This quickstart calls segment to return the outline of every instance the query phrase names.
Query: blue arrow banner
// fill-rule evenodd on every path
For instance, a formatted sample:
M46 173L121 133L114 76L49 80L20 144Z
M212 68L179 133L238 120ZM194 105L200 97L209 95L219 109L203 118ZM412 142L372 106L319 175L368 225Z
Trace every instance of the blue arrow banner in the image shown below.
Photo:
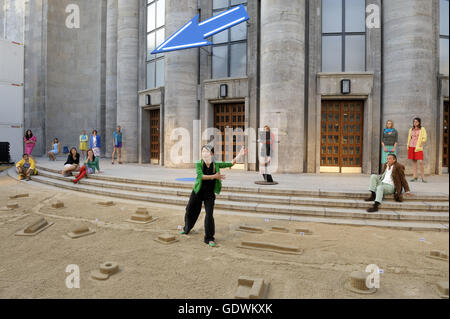
M207 38L234 26L250 19L244 6L242 4L231 9L219 14L199 23L198 24L199 15L195 16L192 20L187 23L152 52L154 54L203 46L212 45L212 42L205 40Z

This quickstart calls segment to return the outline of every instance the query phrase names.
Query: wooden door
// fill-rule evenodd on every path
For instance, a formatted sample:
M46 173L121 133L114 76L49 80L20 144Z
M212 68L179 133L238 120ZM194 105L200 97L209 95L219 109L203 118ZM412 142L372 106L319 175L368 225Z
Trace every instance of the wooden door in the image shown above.
M320 161L321 171L326 172L360 172L362 165L362 148L363 126L363 101L343 100L345 101L332 101L325 100L322 102L321 123L321 153Z
M443 120L443 159L442 166L448 168L449 166L449 138L450 140L449 131L449 103L448 101L444 101Z
M221 136L216 136L216 141L221 138L222 142L222 147L215 147L215 155L218 160L227 161L231 161L245 144L244 134L245 126L245 105L242 103L231 103L227 104L218 104L214 105L214 127L218 129L221 133ZM226 131L227 127L234 130L233 136L227 136Z
M160 111L161 110L158 109L154 110L150 110L150 149L151 157L150 162L153 164L159 164L160 152Z

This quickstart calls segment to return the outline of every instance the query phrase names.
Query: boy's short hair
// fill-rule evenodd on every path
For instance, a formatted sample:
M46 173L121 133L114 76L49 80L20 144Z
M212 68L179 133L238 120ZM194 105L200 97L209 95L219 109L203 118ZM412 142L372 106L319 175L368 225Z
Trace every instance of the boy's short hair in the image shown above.
M391 153L387 155L390 156L394 157L395 160L397 160L397 156L395 154Z

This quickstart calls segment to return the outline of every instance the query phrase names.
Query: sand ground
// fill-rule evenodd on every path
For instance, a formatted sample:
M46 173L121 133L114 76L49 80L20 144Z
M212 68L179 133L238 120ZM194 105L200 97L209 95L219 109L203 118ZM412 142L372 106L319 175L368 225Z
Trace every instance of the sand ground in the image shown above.
M434 249L448 252L450 235L446 232L409 231L369 227L338 226L324 224L266 220L260 217L230 215L225 211L215 211L217 247L211 248L203 243L203 211L193 232L188 236L178 235L177 227L184 224L184 208L114 199L115 206L103 207L97 204L106 198L59 190L17 181L3 174L0 178L0 207L6 206L10 196L19 193L28 193L29 197L15 200L21 207L10 211L0 211L0 298L234 298L239 275L261 278L270 283L269 298L440 298L435 289L435 283L449 280L449 262L426 258L425 253ZM380 288L375 294L367 295L356 294L345 289L344 284L352 271L365 269L368 264L375 264L385 271L380 280ZM303 255L291 255L238 248L241 241L259 241L296 246L304 249ZM20 237L13 234L40 217L44 217L55 224L35 237ZM97 281L90 278L90 272L106 261L116 261L120 266L120 272L105 281ZM138 207L146 207L158 220L145 226L125 222ZM66 268L71 263L80 267L80 289L66 288ZM77 239L69 239L65 234L81 225L86 225L96 230L96 234ZM169 246L160 244L153 239L164 233L176 234L180 241ZM241 223L265 228L262 235L235 231ZM314 235L302 236L292 232L297 228L309 228ZM290 233L277 233L269 231L271 226L281 226L290 229ZM66 208L58 210L51 208L51 203L58 199L64 202Z

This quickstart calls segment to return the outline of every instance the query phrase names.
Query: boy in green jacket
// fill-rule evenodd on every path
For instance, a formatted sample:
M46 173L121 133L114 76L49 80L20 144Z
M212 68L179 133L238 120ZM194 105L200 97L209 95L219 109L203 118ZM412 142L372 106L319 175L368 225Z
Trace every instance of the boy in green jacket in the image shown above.
M234 166L241 156L249 152L243 147L237 157L231 162L213 162L214 148L209 146L203 146L202 151L202 160L196 162L196 170L197 176L195 184L186 208L185 221L184 230L179 233L188 235L194 226L200 214L202 206L202 202L204 202L206 214L204 227L205 231L204 242L212 247L216 245L214 237L215 231L215 227L213 213L215 198L215 194L219 194L222 186L221 181L225 179L225 175L220 174L220 169Z

